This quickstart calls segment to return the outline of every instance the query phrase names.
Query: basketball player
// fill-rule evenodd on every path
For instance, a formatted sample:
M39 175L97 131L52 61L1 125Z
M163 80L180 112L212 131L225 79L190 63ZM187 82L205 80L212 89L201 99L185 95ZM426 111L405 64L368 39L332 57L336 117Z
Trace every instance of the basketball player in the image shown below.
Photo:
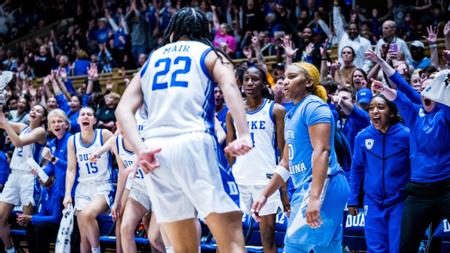
M11 172L0 196L0 237L7 253L13 253L15 250L11 239L9 226L7 222L11 211L15 206L22 205L23 214L32 214L35 203L34 196L35 176L31 173L31 169L26 165L26 161L31 158L38 162L40 157L41 148L45 145L47 133L45 129L42 125L46 118L47 110L41 105L35 105L30 112L30 125L28 126L22 123L16 123L8 122L3 112L3 106L0 106L0 128L4 129L11 141L15 147L10 164Z
M87 252L92 252L96 253L100 252L99 229L96 218L98 215L107 211L112 203L113 196L113 192L111 180L111 158L109 152L103 154L94 162L89 161L89 155L93 153L103 145L113 135L110 131L103 129L94 129L94 125L96 121L94 109L88 107L84 107L79 111L78 123L82 132L72 135L68 141L68 164L66 178L66 191L63 203L65 207L72 203L71 191L75 181L76 169L79 175L75 195L75 207L78 224L80 232L80 250L82 253Z
M125 135L138 155L139 164L146 173L145 180L150 193L152 204L157 220L167 233L170 241L173 245L174 252L186 253L197 252L199 243L195 229L196 211L203 217L216 240L221 252L245 252L241 221L242 214L239 208L225 192L221 179L218 159L214 159L217 155L218 145L214 130L214 101L213 92L215 83L218 83L235 121L238 138L225 149L233 155L243 155L251 149L251 140L246 125L244 107L237 87L231 62L225 55L214 49L209 38L208 20L203 13L193 8L182 8L173 15L169 23L164 36L165 45L152 53L146 63L127 88L116 111L116 116L123 129ZM140 137L135 124L134 113L144 103L148 109L148 117L143 133L145 144Z
M254 200L256 200L269 181L274 172L278 159L277 147L281 152L284 146L284 123L285 109L280 105L268 99L267 79L264 71L258 67L252 66L245 71L243 81L243 90L246 96L246 102L245 100L247 121L254 148L246 155L237 157L233 166L233 174L236 179L240 193L240 199L241 209L245 212L249 214ZM276 215L282 206L281 198L279 192L275 192L268 200L265 206L260 212L261 219L260 224L260 234L263 247L265 253L276 252L277 250L275 242L275 225ZM227 139L229 143L236 138L232 117L229 113L227 116Z
M291 64L286 68L284 89L285 95L295 103L292 109L286 114L285 123L285 137L286 143L282 160L277 167L271 181L263 191L260 197L253 205L253 216L259 219L259 215L267 200L290 176L295 188L291 201L291 213L285 238L285 245L284 252L309 253L312 249L315 253L328 252L326 253L342 252L342 215L347 199L349 190L346 178L338 163L334 147L334 119L326 102L326 95L323 87L319 85L320 74L316 67L308 63L303 62Z

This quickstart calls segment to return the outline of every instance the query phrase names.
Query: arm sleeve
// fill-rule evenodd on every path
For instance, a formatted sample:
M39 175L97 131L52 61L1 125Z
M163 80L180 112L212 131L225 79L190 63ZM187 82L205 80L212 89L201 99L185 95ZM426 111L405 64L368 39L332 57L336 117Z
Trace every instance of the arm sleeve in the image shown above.
M408 99L405 94L404 95L401 91L397 90L397 98L393 101L396 105L400 113L404 120L407 127L411 129L411 128L414 124L418 115L419 111L422 107L416 104L415 104Z
M321 104L317 102L313 102L306 106L305 117L306 121L305 121L307 126L310 126L321 123L332 123L331 119L332 115L331 111L328 105L326 104Z
M62 201L61 197L57 197L55 196L53 200L52 208L51 213L47 215L40 213L32 216L32 221L31 219L32 224L36 224L49 223L59 224L62 214Z
M9 167L7 160L5 156L6 155L1 154L0 157L0 184L4 184L7 180Z
M340 12L340 7L336 6L334 6L333 9L333 24L335 31L337 39L337 43L339 44L345 31L344 30L344 21Z
M58 160L54 165L54 166L63 167L61 168L66 168L67 166L67 161L63 159L58 158Z
M67 115L70 113L70 106L69 108L68 102L64 96L64 94L58 94L60 95L56 95L55 98L56 99L60 109L64 111Z
M54 165L50 162L48 162L47 166L43 169L45 173L49 176L53 176L55 172Z
M357 122L366 126L370 124L370 118L367 112L359 108L355 105L353 105L353 109L350 115L348 116L354 118L356 121Z
M91 94L83 94L82 97L82 104L83 108L84 106L88 106L89 102L89 98Z
M359 206L358 198L360 191L360 187L362 182L362 176L364 172L364 158L363 149L361 148L362 138L360 134L357 134L355 141L354 150L350 172L349 183L349 187L350 191L348 201L349 206Z
M398 90L405 94L407 98L409 98L413 103L417 104L421 104L421 98L419 93L415 91L407 81L396 71L390 78L391 81L397 85L397 90Z

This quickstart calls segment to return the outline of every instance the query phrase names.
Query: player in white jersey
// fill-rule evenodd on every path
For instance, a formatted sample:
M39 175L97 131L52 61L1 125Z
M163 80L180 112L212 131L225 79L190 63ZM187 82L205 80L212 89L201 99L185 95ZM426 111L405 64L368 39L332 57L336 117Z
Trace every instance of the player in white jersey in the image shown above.
M251 140L246 126L244 107L237 87L231 62L225 56L214 49L209 39L208 20L203 13L193 8L182 8L173 15L165 32L165 46L153 52L139 74L135 76L126 90L116 110L116 116L123 129L124 134L138 155L140 165L146 173L145 178L152 202L152 207L158 221L167 233L173 246L174 252L198 252L198 241L195 225L197 210L201 216L206 217L206 222L218 244L220 252L245 252L239 207L227 195L221 182L219 163L215 158L217 143L214 131L214 100L213 93L215 82L219 84L235 121L240 137L225 149L235 155L247 153L251 148ZM135 124L134 113L143 103L148 107L148 118L143 134L145 145L139 135Z
M250 214L250 210L253 203L259 196L261 192L269 181L274 172L278 159L278 150L281 154L284 146L284 123L285 109L280 105L268 99L267 77L264 70L255 66L251 66L245 72L243 78L243 90L246 97L246 110L247 122L252 140L253 144L253 149L245 155L237 157L233 165L234 157L229 157L230 165L233 163L232 170L240 191L240 204L241 208L245 213ZM260 212L261 217L260 228L260 234L263 247L265 253L278 251L275 242L275 225L276 215L278 211L282 206L281 198L279 192L268 198L266 206ZM233 141L236 137L233 119L229 113L227 116L227 142ZM283 195L286 203L288 203L286 191L284 187Z
M15 206L22 205L24 214L32 214L34 203L34 193L35 178L31 172L31 168L26 165L26 161L31 158L39 162L41 148L46 142L46 129L40 125L46 120L46 109L40 105L35 105L30 112L30 126L24 124L8 122L3 112L3 106L0 106L0 128L4 129L11 141L15 147L13 155L10 164L11 172L0 196L0 237L5 247L6 252L15 252L10 235L10 229L7 222L11 211Z
M80 232L80 250L82 253L87 252L100 252L99 233L99 229L96 217L100 214L106 212L111 204L113 193L111 178L111 158L109 152L102 155L94 162L89 161L89 155L95 152L105 142L112 137L112 133L104 129L94 129L94 125L96 121L94 110L89 107L85 107L80 110L77 122L80 126L81 132L71 136L68 142L68 161L66 179L66 191L63 203L66 208L72 201L71 193L78 169L78 183L75 194L75 206L78 225Z

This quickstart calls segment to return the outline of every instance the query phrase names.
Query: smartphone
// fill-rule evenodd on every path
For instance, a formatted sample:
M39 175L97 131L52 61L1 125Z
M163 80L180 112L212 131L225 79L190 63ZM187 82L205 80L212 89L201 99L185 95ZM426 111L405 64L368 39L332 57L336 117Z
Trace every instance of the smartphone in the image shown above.
M395 43L391 43L390 46L390 50L393 52L397 53L398 51L398 45Z

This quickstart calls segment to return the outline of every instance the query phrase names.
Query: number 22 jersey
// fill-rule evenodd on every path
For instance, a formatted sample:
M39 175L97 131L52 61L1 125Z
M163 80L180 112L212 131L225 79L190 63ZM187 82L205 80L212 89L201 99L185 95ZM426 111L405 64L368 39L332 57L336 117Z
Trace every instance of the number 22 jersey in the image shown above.
M141 84L144 102L148 111L148 115L142 135L145 140L154 137L160 137L171 136L193 132L203 132L214 134L214 84L205 63L206 56L213 48L200 42L192 41L179 41L164 46L153 52L146 63L142 68L140 72Z

